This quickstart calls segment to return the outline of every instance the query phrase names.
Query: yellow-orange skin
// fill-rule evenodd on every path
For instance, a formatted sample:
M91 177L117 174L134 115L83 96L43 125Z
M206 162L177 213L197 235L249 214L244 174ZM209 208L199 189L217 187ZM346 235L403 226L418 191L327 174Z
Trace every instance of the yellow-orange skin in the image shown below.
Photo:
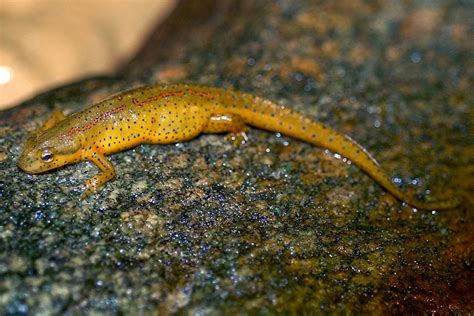
M197 85L176 84L178 85L158 85L131 90L115 95L84 110L66 117L56 112L26 143L18 162L19 167L28 173L39 173L73 163L88 160L94 162L102 172L87 181L84 196L92 193L115 176L114 168L106 156L144 143L165 144L189 140L202 133L240 132L248 125L270 131L278 132L336 152L349 159L398 199L421 209L444 209L454 207L457 203L455 199L438 202L421 202L399 190L386 175L377 162L365 149L350 138L304 115L260 97L231 90Z

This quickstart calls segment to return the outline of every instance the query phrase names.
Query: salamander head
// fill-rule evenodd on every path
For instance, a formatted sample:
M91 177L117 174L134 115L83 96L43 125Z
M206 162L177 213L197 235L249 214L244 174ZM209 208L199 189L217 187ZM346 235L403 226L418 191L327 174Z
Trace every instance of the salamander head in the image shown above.
M27 140L17 163L20 168L26 172L31 173L40 173L66 165L80 160L81 144L79 137L65 136L63 135L53 128L42 133Z

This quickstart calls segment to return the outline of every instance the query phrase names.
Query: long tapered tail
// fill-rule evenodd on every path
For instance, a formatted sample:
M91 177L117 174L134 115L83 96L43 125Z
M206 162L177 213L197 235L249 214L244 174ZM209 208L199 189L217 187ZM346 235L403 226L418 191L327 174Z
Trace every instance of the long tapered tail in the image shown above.
M439 210L453 208L459 204L458 200L454 198L440 201L428 202L421 201L397 188L370 153L355 141L349 137L338 132L327 126L297 112L262 98L246 94L241 94L239 100L232 100L239 103L238 110L234 113L241 116L248 124L259 128L284 134L330 150L339 154L350 160L356 165L363 170L383 187L397 198L417 208L432 210L437 209Z

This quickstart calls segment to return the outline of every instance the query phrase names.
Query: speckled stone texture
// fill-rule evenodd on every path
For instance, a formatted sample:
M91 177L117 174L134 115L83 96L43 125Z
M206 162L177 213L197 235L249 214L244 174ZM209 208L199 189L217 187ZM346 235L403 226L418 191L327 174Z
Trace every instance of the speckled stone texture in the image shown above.
M168 21L167 31L157 37L182 42L167 55L159 41L136 59L116 77L91 79L46 93L0 115L0 314L13 315L42 314L193 314L351 313L466 313L474 311L474 223L473 219L474 165L474 78L473 3L469 1L410 2L388 1L262 1L219 6L202 8L202 16L210 15L204 27L187 29ZM196 82L251 92L293 107L353 137L373 153L397 183L418 193L421 198L457 195L464 201L457 209L446 211L418 211L400 203L356 167L322 149L283 136L254 129L248 132L249 141L241 144L219 135L203 135L189 142L166 146L146 145L110 157L119 175L92 198L79 201L80 185L98 171L91 163L81 163L42 175L28 175L17 169L15 162L29 133L40 125L55 108L71 113L120 90L155 82ZM195 29L201 41L186 42Z

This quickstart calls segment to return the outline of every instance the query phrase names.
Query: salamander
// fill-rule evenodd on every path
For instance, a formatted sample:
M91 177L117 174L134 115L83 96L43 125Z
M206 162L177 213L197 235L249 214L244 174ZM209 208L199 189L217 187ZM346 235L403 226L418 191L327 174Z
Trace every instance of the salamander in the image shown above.
M335 152L350 160L398 199L420 209L445 209L453 207L459 202L455 199L430 202L421 201L399 189L384 172L379 164L368 151L351 138L288 107L280 105L261 97L228 89L190 84L173 84L142 87L114 95L84 110L66 117L60 112L56 112L28 139L18 160L18 166L26 172L36 174L70 164L88 160L94 163L100 171L97 175L86 181L83 197L90 195L116 175L115 170L107 155L126 150L143 143L156 144L166 144L190 140L202 133L238 133L244 131L247 125L269 131L277 132Z

